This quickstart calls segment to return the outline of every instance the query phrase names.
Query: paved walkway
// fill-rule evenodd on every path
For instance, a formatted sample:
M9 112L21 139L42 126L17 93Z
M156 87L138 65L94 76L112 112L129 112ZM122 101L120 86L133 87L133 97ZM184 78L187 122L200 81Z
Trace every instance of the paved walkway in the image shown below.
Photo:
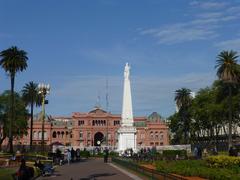
M82 161L77 163L73 163L69 165L66 164L62 166L57 167L53 175L49 177L39 177L38 180L48 180L46 179L53 180L134 180L141 180L138 177L120 168L120 169L115 167L115 166L110 163L104 163L102 159L90 159L88 160Z

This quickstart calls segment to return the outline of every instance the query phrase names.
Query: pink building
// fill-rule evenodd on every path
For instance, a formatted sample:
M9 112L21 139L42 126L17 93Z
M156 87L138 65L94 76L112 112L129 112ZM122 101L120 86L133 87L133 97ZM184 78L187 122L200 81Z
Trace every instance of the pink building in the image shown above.
M121 114L112 114L105 111L100 108L96 108L91 111L86 113L76 112L69 117L57 116L53 117L49 116L45 121L45 129L44 133L45 139L45 144L49 145L55 142L59 142L66 145L81 147L100 146L100 145L105 146L117 147L118 139L117 135L117 131L120 126ZM166 123L161 118L159 114L154 111L150 116L146 117L134 117L134 123L137 128L137 145L139 148L147 146L158 146L169 145L169 129ZM33 127L33 144L41 144L41 137L42 125L41 116L39 117L35 117ZM28 135L20 139L14 140L14 144L21 144L30 145L30 129L28 129Z

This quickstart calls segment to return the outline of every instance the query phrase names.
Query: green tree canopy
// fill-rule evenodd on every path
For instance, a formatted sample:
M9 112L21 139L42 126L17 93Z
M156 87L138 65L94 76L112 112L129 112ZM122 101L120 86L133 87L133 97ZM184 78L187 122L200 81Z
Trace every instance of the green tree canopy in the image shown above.
M22 98L18 93L14 93L15 103L15 109L16 113L15 120L12 125L13 127L12 135L16 138L18 137L22 137L22 136L27 134L28 120L29 115L28 114L25 103L22 99ZM0 113L1 119L0 117L1 122L3 125L3 134L0 140L0 145L1 145L4 139L9 136L8 132L10 123L9 118L11 104L10 106L10 99L11 93L10 91L6 91L0 95Z

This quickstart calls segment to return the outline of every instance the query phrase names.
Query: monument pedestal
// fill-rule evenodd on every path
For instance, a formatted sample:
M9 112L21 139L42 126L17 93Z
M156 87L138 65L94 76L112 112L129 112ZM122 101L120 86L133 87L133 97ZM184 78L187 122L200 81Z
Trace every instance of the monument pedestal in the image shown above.
M130 126L123 126L119 128L118 133L118 152L122 153L127 149L132 149L135 153L136 151L136 131L137 133L136 127Z

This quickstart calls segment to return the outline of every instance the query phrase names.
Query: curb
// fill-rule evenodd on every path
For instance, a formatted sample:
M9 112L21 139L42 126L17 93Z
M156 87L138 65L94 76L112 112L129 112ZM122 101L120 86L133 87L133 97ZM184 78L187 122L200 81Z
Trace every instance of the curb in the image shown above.
M112 163L108 163L108 165L109 165L120 171L125 174L131 178L135 180L144 180L139 177L127 171L122 168L120 168L120 167L115 165Z

